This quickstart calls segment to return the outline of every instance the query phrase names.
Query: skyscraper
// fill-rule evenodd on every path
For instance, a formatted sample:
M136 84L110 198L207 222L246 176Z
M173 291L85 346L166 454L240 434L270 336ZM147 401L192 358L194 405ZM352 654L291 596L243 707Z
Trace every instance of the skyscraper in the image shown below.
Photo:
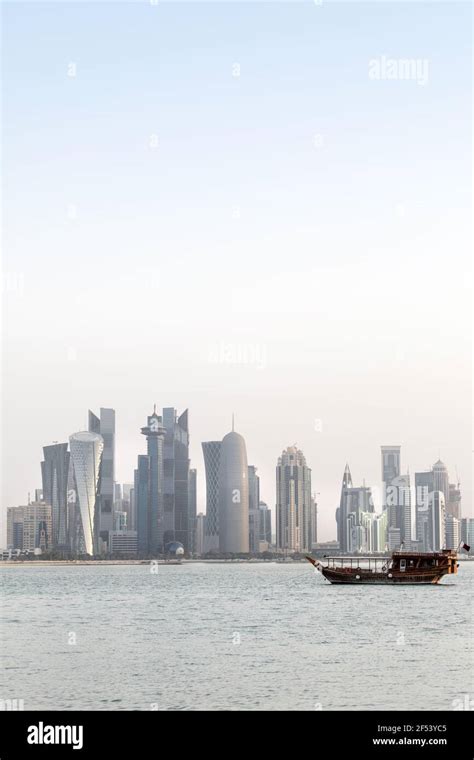
M311 498L311 547L318 542L318 507L316 499L316 495L313 494Z
M134 488L135 516L138 552L143 555L147 555L150 550L150 536L151 532L149 510L149 457L146 455L138 455L137 468L134 473Z
M195 552L196 527L197 511L197 469L190 469L189 472L188 499L188 524L189 546L189 552Z
M339 506L336 510L337 540L341 551L347 551L347 549L342 547L347 547L348 543L347 534L347 528L346 501L345 494L347 490L353 487L352 479L350 469L348 463L346 463L341 487L341 493Z
M446 517L445 527L446 531L446 537L445 544L446 548L451 549L457 550L460 542L461 532L461 521L452 515L447 514Z
M354 487L348 463L346 465L343 476L339 509L335 512L338 525L337 535L341 552L352 552L373 551L374 542L373 531L373 523L375 516L371 488L364 485L360 487Z
M415 488L416 500L415 504L416 516L416 539L421 551L427 551L430 544L429 535L429 495L433 490L433 470L421 472L415 473Z
M461 530L461 534L460 538L466 545L470 546L469 554L474 554L474 518L462 518L460 530Z
M76 497L79 509L85 553L93 555L98 552L100 516L99 509L100 501L99 497L100 488L101 463L104 446L104 442L101 434L89 432L79 432L70 436L69 440L71 460L73 465L76 490Z
M165 545L171 541L177 541L183 544L185 551L189 549L189 460L189 443L188 410L185 410L179 417L174 408L164 408L162 418L164 431L163 460L163 525L164 535L163 540Z
M223 437L220 454L219 483L219 551L225 553L249 553L249 505L248 466L245 442L242 436L234 431Z
M67 443L58 443L43 447L44 459L41 465L43 492L43 501L50 505L52 510L52 528L51 543L53 547L60 547L64 548L68 546L68 521L67 498L67 486L70 454Z
M448 502L446 506L447 514L451 515L459 520L461 519L461 493L460 489L459 484L449 484L449 497Z
M449 501L449 474L446 465L439 459L433 466L432 470L433 472L433 490L443 492L445 503L447 505Z
M411 499L410 478L408 474L400 475L392 479L386 490L386 505L388 514L389 530L395 529L400 531L400 543L404 543L404 549L409 551L411 548L412 537L411 522Z
M259 478L257 474L257 468L252 465L248 465L248 472L249 496L249 552L258 554L260 541L260 514L259 507L260 499L259 497L260 493Z
M428 531L429 533L428 538L429 544L428 551L439 551L445 548L446 540L446 513L444 493L436 490L429 494L428 510L429 516Z
M202 447L205 465L206 485L206 512L204 524L204 553L215 551L219 551L219 478L221 445L221 441L202 442Z
M387 485L389 485L393 479L399 476L401 471L400 457L401 447L399 446L388 446L386 445L381 447L382 467L382 482Z
M272 528L271 511L266 502L260 501L259 505L260 517L260 542L268 544L269 547L272 542Z
M23 507L11 507L7 509L7 548L17 550L15 549L23 550L23 531L24 509Z
M276 469L276 510L277 532L277 547L283 551L296 552L310 551L311 547L311 469L307 467L304 455L296 446L289 446L279 458Z
M52 513L50 505L43 502L38 502L34 501L23 507L23 550L33 551L40 548L43 552L49 551L51 547Z
M141 429L141 433L147 438L148 476L147 523L149 532L148 539L148 552L155 554L163 550L164 527L163 512L163 446L165 431L162 422L162 417L157 414L155 407L152 415L147 418L147 425ZM139 552L140 550L140 527L139 530ZM140 502L137 509L140 510Z
M204 552L204 529L205 517L203 513L199 513L196 517L195 524L194 551L197 556L201 556Z
M113 515L115 472L115 410L110 408L100 408L100 419L89 409L89 431L100 434L103 440L103 447L101 474L99 508L99 534L98 551L108 551L109 533L113 528Z

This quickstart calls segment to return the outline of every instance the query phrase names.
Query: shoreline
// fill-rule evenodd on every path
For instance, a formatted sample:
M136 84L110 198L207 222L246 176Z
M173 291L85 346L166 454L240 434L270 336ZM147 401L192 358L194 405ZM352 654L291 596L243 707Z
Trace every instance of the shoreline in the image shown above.
M190 564L280 564L291 565L295 564L306 563L306 560L302 559L288 561L255 559L250 560L242 559L224 560L226 559L188 559L179 561L175 560L166 560L162 559L154 560L131 560L17 560L13 561L5 560L0 562L0 567L11 567L18 566L25 567L30 566L34 567L43 566L66 566L70 567L81 566L115 566L138 565L150 566L152 563L165 566L169 565L172 566Z

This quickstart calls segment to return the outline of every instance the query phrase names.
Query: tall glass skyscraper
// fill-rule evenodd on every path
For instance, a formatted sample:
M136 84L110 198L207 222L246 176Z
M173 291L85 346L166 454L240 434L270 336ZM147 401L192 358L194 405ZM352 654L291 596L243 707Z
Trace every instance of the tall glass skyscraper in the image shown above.
M43 501L51 506L52 514L52 529L51 544L53 548L61 547L65 549L68 545L68 521L67 498L67 486L70 454L68 450L68 443L58 443L43 447L44 459L41 465L43 496Z
M220 455L219 482L219 551L225 553L249 553L249 499L248 466L245 441L241 435L233 431L225 436L222 441Z
M190 469L189 472L188 501L188 514L189 536L189 552L195 552L196 548L196 531L197 509L197 469Z
M446 507L448 505L450 493L449 492L449 474L446 465L439 459L433 466L432 470L433 474L433 490L443 492Z
M389 485L393 479L399 476L401 471L401 448L399 445L395 446L389 446L385 445L381 447L382 471L382 481L384 484Z
M219 477L221 446L221 441L211 441L202 443L203 454L204 458L206 479L206 512L204 524L204 553L215 551L219 551Z
M77 492L77 501L81 520L84 545L84 549L87 554L92 555L98 553L98 535L100 519L99 506L99 495L101 462L104 445L103 437L99 433L83 432L78 432L69 437L70 453L74 469L74 475Z
M149 457L146 455L139 455L137 468L134 474L134 487L135 515L138 546L138 550L139 554L148 555L150 548L150 533L151 535L148 503L149 505Z
M278 460L276 471L276 510L277 532L277 547L284 551L294 552L311 551L311 469L307 466L303 452L292 445L284 450Z
M186 550L190 550L189 523L189 443L188 410L185 410L179 417L174 408L164 408L162 419L165 432L164 436L163 457L163 474L164 544L173 541L181 542Z
M255 553L259 553L260 535L260 511L259 507L260 501L260 480L257 474L257 467L249 464L248 469L249 495L249 551Z
M163 447L165 432L162 417L157 414L155 407L152 415L147 418L147 425L141 429L141 433L147 438L148 474L147 513L148 537L148 550L151 554L155 554L163 550L164 527L163 510ZM139 511L141 505L137 502Z
M102 461L100 492L100 509L99 534L102 544L99 548L108 552L109 534L113 529L113 513L115 477L115 410L110 408L100 408L100 419L89 409L89 431L100 434L104 442Z

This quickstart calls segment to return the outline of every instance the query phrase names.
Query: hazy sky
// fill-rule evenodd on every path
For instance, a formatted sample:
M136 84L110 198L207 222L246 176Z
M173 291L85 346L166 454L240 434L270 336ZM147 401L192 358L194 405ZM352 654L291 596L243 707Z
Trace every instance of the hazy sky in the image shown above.
M3 415L3 508L25 502L28 492L41 485L42 446L85 428L87 409L110 405L117 410L117 480L131 482L137 455L146 449L139 431L154 404L190 410L192 466L198 467L198 510L204 510L205 496L201 441L221 438L230 429L232 412L247 443L248 459L260 469L262 499L275 504L274 466L282 448L297 442L313 471L313 489L319 493L321 539L333 538L343 467L348 460L355 483L380 484L380 444L402 444L402 468L425 469L441 455L454 481L456 466L462 483L464 515L471 511L471 326L470 225L471 179L471 9L469 3L249 2L238 3L162 2L158 3L3 3L4 272ZM410 77L404 79L400 59L411 60Z

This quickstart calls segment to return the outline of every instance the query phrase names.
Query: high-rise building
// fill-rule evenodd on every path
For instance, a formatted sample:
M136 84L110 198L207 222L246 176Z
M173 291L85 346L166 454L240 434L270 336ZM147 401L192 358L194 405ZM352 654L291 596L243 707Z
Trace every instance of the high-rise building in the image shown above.
M195 550L196 526L197 512L197 470L193 468L189 470L188 497L188 524L189 546L189 551L194 554Z
M277 532L277 547L281 550L291 552L299 552L310 551L311 547L311 470L307 465L303 452L295 446L289 446L279 458L276 469L276 510Z
M410 550L412 541L411 528L411 502L410 481L409 474L401 475L401 446L381 446L382 462L383 502L383 508L387 510L387 529L391 534L388 541L389 547L393 546L398 537L406 550Z
M248 468L249 506L249 552L258 554L260 542L260 512L259 510L260 496L259 476L257 474L257 468L250 464Z
M150 550L150 536L149 495L149 457L146 455L138 455L137 468L134 473L134 483L135 521L137 536L137 544L138 552L143 555L147 555Z
M342 552L357 553L374 551L373 528L373 522L375 518L372 494L370 487L365 486L357 487L353 486L351 474L347 463L343 475L340 503L336 513L338 543Z
M466 545L470 546L469 554L474 554L474 518L461 518L461 534L460 538Z
M433 490L434 486L433 475L433 470L421 472L415 473L415 484L416 502L415 506L416 514L416 538L420 551L428 551L428 547L430 543L429 536L429 495Z
M348 463L346 463L341 488L341 493L339 506L336 510L335 516L337 529L337 541L342 552L343 551L347 551L347 548L342 548L348 546L347 528L347 516L345 510L345 495L347 490L353 488L351 473Z
M74 470L74 476L76 492L76 498L81 522L84 550L86 554L93 555L99 552L99 529L101 518L99 510L100 506L100 489L101 463L104 446L103 438L99 433L87 432L79 432L70 436L69 441L71 458Z
M82 525L82 520L77 495L77 488L73 461L70 455L69 460L67 483L67 514L68 536L68 543L70 551L76 555L81 555L86 553Z
M103 448L100 484L99 505L98 552L107 551L109 544L109 531L113 530L113 514L115 475L115 410L110 408L100 408L100 419L89 409L89 432L100 434L103 440Z
M206 511L204 527L204 553L219 551L219 478L221 445L221 441L202 442L202 447L205 465L206 485Z
M52 514L51 506L43 502L35 502L30 503L22 508L23 512L23 550L32 551L36 549L41 549L43 553L51 550Z
M249 553L249 498L248 465L245 441L241 435L233 430L223 438L220 453L219 484L219 550L223 553Z
M447 514L451 515L459 520L461 519L461 493L459 483L457 484L449 484L449 496L448 501L446 506Z
M272 530L271 511L266 502L260 501L259 505L260 517L260 543L267 544L267 548L271 545L272 541Z
M134 486L130 488L129 497L129 525L131 530L137 530L136 513L135 487Z
M445 526L446 534L445 541L445 545L447 549L452 549L457 550L460 542L461 532L461 521L452 515L446 514Z
M147 452L149 468L148 477L148 498L147 507L148 541L148 553L155 554L163 550L164 546L163 488L163 445L165 433L162 417L157 414L155 407L152 415L147 418L147 425L140 430L147 440ZM140 527L138 531L140 549Z
M449 477L446 465L439 459L433 466L432 470L433 474L433 490L436 491L443 492L445 503L446 506L449 501Z
M388 446L386 445L381 447L382 469L382 481L386 486L391 484L392 480L400 475L401 471L401 446Z
M196 517L195 526L194 552L197 556L201 556L204 552L204 541L205 535L204 533L205 517L203 513L199 513Z
M51 543L54 548L58 547L67 548L69 543L67 497L67 487L70 455L67 443L57 443L43 447L44 459L41 463L42 481L42 500L52 507L52 530Z
M174 541L180 542L185 550L189 550L189 463L189 443L188 410L185 410L179 417L174 408L164 408L162 418L164 431L163 458L163 539L164 545Z
M388 546L387 521L388 516L386 509L380 514L374 515L374 520L372 526L373 536L372 541L373 551L377 553L386 553Z
M23 531L24 511L24 507L11 507L7 509L7 549L19 550L23 550Z
M388 525L389 529L399 529L400 533L400 540L403 545L405 550L410 551L412 540L411 517L411 499L410 476L407 474L394 477L386 488L386 507L388 515Z
M446 513L444 492L434 490L429 496L428 509L429 516L428 529L428 538L429 544L428 551L439 551L445 548L446 540Z
M310 539L311 543L311 547L318 543L318 507L316 499L316 495L312 495L311 500L311 518L310 522L311 526L311 534Z

